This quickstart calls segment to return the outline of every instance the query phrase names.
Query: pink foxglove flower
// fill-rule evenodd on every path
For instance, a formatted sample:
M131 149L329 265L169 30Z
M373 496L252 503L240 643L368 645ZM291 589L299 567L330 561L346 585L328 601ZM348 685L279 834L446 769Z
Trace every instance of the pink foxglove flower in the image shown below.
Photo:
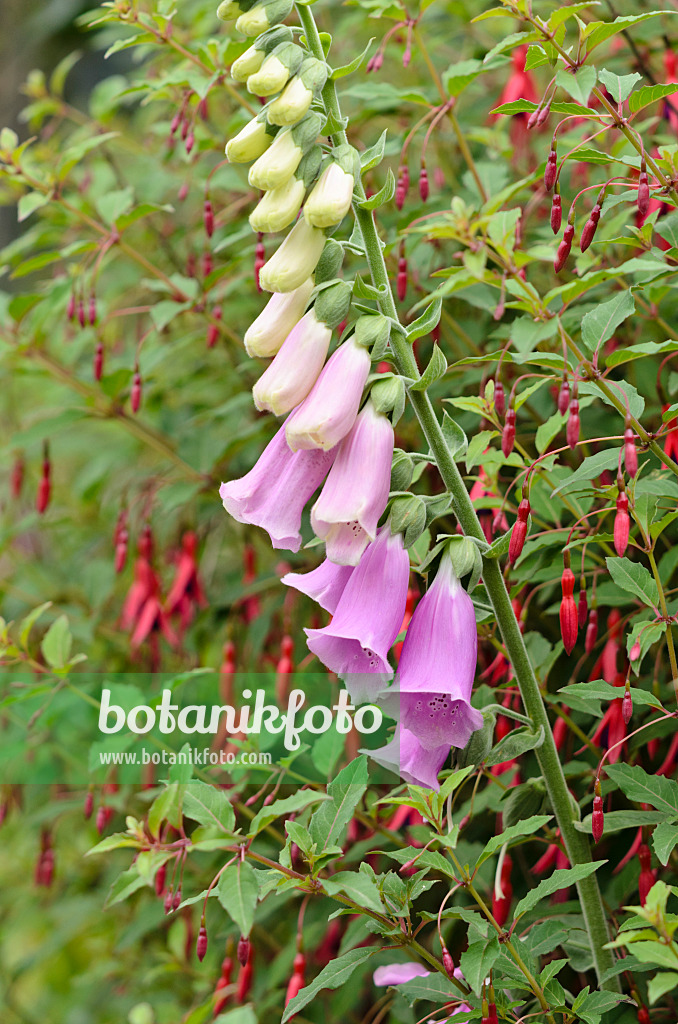
M422 978L434 975L436 973L426 969L422 965L414 963L391 963L376 969L373 975L373 983L377 986L396 986L400 984L404 984L417 978ZM451 1017L456 1020L462 1012L472 1013L471 1007L465 1003L457 1003L454 1007ZM464 980L463 975L460 968L454 968L454 976L460 980ZM445 1024L449 1018L445 1018L438 1023Z
M429 750L446 745L464 748L473 732L483 726L482 714L470 704L477 659L477 629L473 603L457 577L450 558L445 555L435 579L415 610L405 638L394 685L383 697L385 708Z
M336 461L321 493L311 512L312 527L317 536L325 541L327 556L339 564L357 565L364 550L376 536L378 522L385 509L388 499L394 439L393 427L385 416L377 412L369 400L358 416L351 430L338 447Z
M262 527L269 533L273 547L298 551L301 544L300 526L302 512L305 504L324 479L335 457L335 452L314 451L293 453L286 444L284 424L268 445L251 471L243 477L220 485L220 495L225 509L237 521Z
M393 673L387 655L398 634L405 610L409 576L409 559L400 534L392 536L388 524L381 528L375 541L367 548L357 568L353 570L337 603L331 623L322 629L306 629L309 649L331 670L345 678L353 700L370 700L370 691L377 693Z
M340 566L326 559L316 569L304 574L288 573L282 577L281 582L296 589L311 598L330 614L334 613L351 575L355 571L353 566Z
M288 336L273 360L253 387L254 402L258 409L271 411L277 416L288 412L304 400L317 380L326 358L332 331L326 324L318 320L314 309L310 309L301 319Z
M352 337L338 348L330 358L308 396L293 412L286 422L286 432L288 443L293 450L315 448L330 449L340 442L354 425L371 363L367 350Z
M251 356L270 357L276 354L289 334L303 315L314 287L313 279L309 278L295 290L284 294L278 293L272 295L266 306L245 333L244 342L247 353Z
M378 764L394 773L410 784L436 790L439 789L438 775L450 752L450 744L445 744L429 749L424 748L415 735L399 724L394 738L382 748L366 751ZM375 977L375 984L395 984L400 983L395 981L377 982Z

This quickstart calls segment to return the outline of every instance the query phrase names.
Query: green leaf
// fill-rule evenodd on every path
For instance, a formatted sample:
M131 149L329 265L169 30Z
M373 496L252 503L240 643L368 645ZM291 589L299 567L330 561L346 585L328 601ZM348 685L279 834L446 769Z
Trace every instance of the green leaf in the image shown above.
M235 813L225 791L198 780L193 780L186 785L183 797L183 813L188 817L196 821L201 825L217 827L224 832L231 832L235 825Z
M611 24L598 21L589 23L583 33L583 37L587 44L587 56L596 47L608 39L634 25L650 18L676 12L664 10L665 11L655 11L644 14L633 16L617 17Z
M520 113L531 113L537 108L537 104L531 101L520 99L500 105L492 109L492 113L497 114L512 115ZM594 109L587 106L576 103L554 101L550 108L553 113L559 113L570 115L580 116L587 113L593 114L597 113Z
M159 836L161 823L166 820L175 828L180 829L182 824L182 813L181 809L182 787L175 783L171 783L155 799L148 812L148 826L152 836Z
M329 795L309 790L301 790L286 798L275 801L271 804L262 808L255 816L251 823L247 834L249 839L254 837L278 817L284 817L292 813L300 811L312 803L328 800Z
M42 641L41 648L44 658L52 669L59 670L64 668L68 661L72 645L72 638L67 617L63 615L53 622Z
M633 594L651 608L656 608L659 602L657 584L646 567L625 557L607 556L606 561L608 570L615 585L625 591Z
M214 1019L213 1024L257 1024L258 1018L256 1013L251 1004L237 1007L220 1014ZM200 1024L206 1019L203 1015L200 1019ZM189 1019L185 1024L194 1024ZM199 1024L196 1020L195 1024Z
M377 209L391 200L395 194L396 186L396 182L393 172L390 167L387 172L387 177L385 183L379 191L373 195L359 203L360 207L365 210L372 211Z
M582 339L592 353L595 350L612 336L617 327L629 317L635 310L635 302L632 293L628 290L622 290L610 300L599 305L584 316L581 329Z
M338 894L343 893L360 906L367 908L379 913L384 913L384 906L380 898L378 886L371 878L361 872L351 871L341 871L334 874L330 878L323 880L323 886L328 895L332 896Z
M449 980L440 973L436 972L426 977L415 978L406 983L397 985L396 991L412 1006L418 999L441 1003L449 1002L459 994L458 990L454 989Z
M31 631L33 626L46 610L52 606L52 602L48 601L33 609L22 621L20 626L19 641L21 646L25 649Z
M613 1009L621 1002L631 1002L630 998L613 992L599 991L586 994L585 998L580 1001L576 1009L577 1017L589 1024L599 1024L603 1014Z
M566 888L589 876L608 861L597 861L592 863L576 865L572 868L555 870L549 878L543 880L518 903L514 911L514 920L531 910L543 899L562 889Z
M629 99L629 112L634 113L654 103L662 98L675 94L678 90L676 83L669 83L644 86L633 92Z
M362 52L347 64L333 69L330 76L332 80L337 80L354 72L360 68L374 40L372 36Z
M575 470L556 488L551 493L552 498L558 494L563 493L586 481L592 481L604 471L616 468L618 464L619 448L604 450L584 459L580 466Z
M473 59L458 62L449 66L442 76L443 83L447 95L456 97L460 95L468 85L472 82L485 70L481 61Z
M493 935L489 940L479 940L470 944L465 952L461 954L460 967L466 981L475 995L480 996L483 984L485 980L501 952L497 936Z
M133 867L119 875L113 883L110 889L103 907L107 908L125 900L136 891L145 886L145 882L136 869Z
M639 765L630 766L625 764L606 765L607 775L625 794L631 801L648 803L658 810L678 817L678 783L663 776L647 774Z
M442 307L442 297L437 297L434 301L427 306L423 314L406 328L407 339L412 343L419 338L428 334L437 326L440 320Z
M434 344L433 352L430 360L424 372L417 381L410 385L410 391L425 391L436 381L443 377L447 370L447 363L438 345Z
M573 74L562 67L556 74L556 84L562 88L577 101L586 106L591 92L596 83L597 74L596 69L590 66L582 66Z
M465 460L467 472L470 473L477 464L482 461L482 457L491 440L495 437L499 436L499 432L495 430L490 430L478 432L474 434L468 444Z
M50 202L50 195L34 191L21 196L18 203L18 220L20 223L27 219L31 214L46 205Z
M449 414L444 410L443 415L442 430L448 449L453 457L463 454L467 448L468 442L464 431Z
M609 354L605 360L606 366L609 368L650 355L662 354L669 352L678 351L678 342L670 340L662 343L652 342L647 342L631 346L622 346Z
M485 761L485 765L489 767L499 764L517 757L530 750L540 748L544 741L544 730L542 725L535 733L530 727L522 727L512 730L495 745Z
M239 928L242 935L246 936L250 933L254 919L254 914L258 898L258 886L256 874L248 862L239 860L237 863L229 865L218 880L217 896L221 905Z
M654 1004L666 993L678 990L678 973L668 972L661 972L648 981L648 993L650 1004Z
M674 848L678 843L678 824L670 823L660 823L654 830L652 836L653 847L660 862L665 866L667 866L670 854Z
M552 815L534 815L506 829L498 835L492 837L485 845L476 862L476 869L504 845L509 844L515 839L522 839L536 832L551 820Z
M91 856L107 852L114 849L123 848L140 848L140 841L124 833L116 833L106 837L85 853L85 856Z
M311 819L309 829L311 836L317 847L317 852L320 853L330 846L338 845L341 841L344 831L367 787L368 775L366 755L361 755L346 766L328 786L327 795L331 798L318 808Z
M379 164L383 158L385 149L385 145L387 133L387 128L382 133L378 141L371 147L361 154L361 167L363 172L370 170Z
M379 950L375 947L367 948L364 947L350 950L327 964L311 983L302 989L299 993L286 1007L280 1024L285 1024L292 1017L315 998L318 993L324 989L336 989L342 987L349 979L357 967Z
M636 72L632 74L620 77L606 69L600 69L598 76L600 81L604 84L616 103L620 104L630 95L633 90L636 83L642 80L642 75Z

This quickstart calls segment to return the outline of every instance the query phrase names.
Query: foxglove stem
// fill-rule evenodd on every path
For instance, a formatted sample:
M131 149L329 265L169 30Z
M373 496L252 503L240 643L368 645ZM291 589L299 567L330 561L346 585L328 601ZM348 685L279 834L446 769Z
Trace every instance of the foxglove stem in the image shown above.
M588 838L576 829L574 815L559 756L541 694L507 590L498 559L483 558L483 578L521 694L524 706L536 729L544 727L544 744L535 751L570 862L573 866L592 862ZM409 391L409 396L444 483L454 498L455 512L465 534L483 542L484 535L461 475L448 447L428 394L424 391ZM398 315L373 215L358 204L365 198L362 183L357 180L354 192L356 199L354 211L365 242L366 256L373 283L382 293L379 303L382 313L398 323ZM603 948L610 938L597 879L594 874L576 883L599 981L603 974L615 964L611 951ZM414 354L404 334L396 329L392 332L390 344L398 373L417 381L420 375ZM314 56L323 59L324 52L311 8L299 3L297 9L310 48ZM321 93L328 110L340 124L341 113L334 82L330 78ZM347 143L346 132L341 129L332 136L335 146ZM601 987L620 991L618 976L603 982Z

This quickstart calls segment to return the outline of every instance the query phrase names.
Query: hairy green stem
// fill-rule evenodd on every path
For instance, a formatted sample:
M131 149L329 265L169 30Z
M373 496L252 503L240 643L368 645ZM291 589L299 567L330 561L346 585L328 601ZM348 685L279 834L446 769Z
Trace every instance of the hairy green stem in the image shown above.
M535 751L570 863L574 866L592 862L588 838L575 828L576 815L568 790L544 704L510 600L498 560L483 558L483 578L521 694L524 706L535 728L544 730L544 743ZM426 393L410 390L409 397L444 482L452 497L454 512L466 535L484 542L484 535L460 472L448 447L430 399ZM601 895L597 880L594 874L576 883L599 981L604 988L620 990L617 976L601 983L602 975L615 964L611 951L604 948L609 936ZM398 316L378 235L372 213L360 207L365 195L361 181L356 181L354 212L364 240L367 261L374 285L384 292L379 302L382 313L398 322ZM411 346L403 334L396 330L391 335L391 346L398 373L418 381L420 374ZM311 9L299 3L297 7L309 47L317 58L324 59L324 51ZM334 83L330 78L322 93L328 112L341 124L341 113ZM335 144L346 143L346 132L341 130L333 134Z

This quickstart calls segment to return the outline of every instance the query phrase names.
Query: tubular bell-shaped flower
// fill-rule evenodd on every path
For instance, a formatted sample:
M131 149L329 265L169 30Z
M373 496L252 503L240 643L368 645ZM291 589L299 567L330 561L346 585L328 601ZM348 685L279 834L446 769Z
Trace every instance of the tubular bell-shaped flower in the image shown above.
M335 452L314 451L293 453L288 447L283 425L270 442L251 471L243 477L220 485L220 495L225 509L237 521L259 526L269 533L273 547L298 551L301 544L300 526L302 512L305 504L324 479L334 459Z
M409 559L400 534L392 535L388 524L381 528L375 541L369 545L358 565L352 572L338 601L330 624L322 629L306 629L309 649L331 670L344 677L353 699L370 699L393 674L388 659L388 652L398 634L405 610L409 573Z
M244 82L261 67L267 55L281 43L291 41L293 37L292 30L287 26L279 25L260 35L248 49L231 64L231 76L235 81Z
M301 319L288 336L273 360L254 386L253 396L256 407L260 410L268 410L279 416L288 412L305 399L316 381L325 361L332 333L329 327L317 318L316 312L313 307Z
M370 357L364 346L358 344L353 336L333 353L306 399L293 411L286 423L287 440L292 450L315 448L330 449L340 442L352 428L357 415L363 391L371 365Z
M322 122L320 116L312 112L303 121L291 128L286 128L278 132L272 145L256 161L249 170L248 181L251 186L262 189L273 189L285 183L296 171L304 155L311 147L317 138Z
M387 417L377 412L369 400L338 447L336 461L323 489L311 512L311 523L316 535L326 542L327 557L339 564L357 565L365 548L375 538L379 519L383 513L388 499L394 439L393 427Z
M445 554L433 582L418 604L408 628L399 663L397 677L393 686L382 698L386 709L429 750L445 745L464 748L472 733L483 725L483 715L470 704L477 659L477 628L473 603L459 581L449 555Z
M354 570L353 566L339 566L326 558L316 569L304 574L294 573L288 573L280 579L283 584L290 586L316 601L320 606L331 614L335 613L337 605Z
M226 156L231 163L247 163L260 157L269 149L274 139L273 129L269 129L266 121L254 118L235 136L227 142L225 149Z
M283 294L275 293L269 300L266 306L245 333L244 342L247 353L251 356L270 357L275 355L288 335L299 321L303 315L314 287L313 280L309 278L295 290Z
M249 92L257 96L268 96L277 93L284 88L290 77L296 73L302 63L304 54L300 47L291 42L285 42L280 44L267 55L260 68L247 79L247 88Z
M235 26L238 31L249 37L255 37L283 21L288 17L293 5L293 0L264 0L264 2L257 3L238 17Z
M340 223L351 206L354 184L354 167L355 151L349 145L339 147L332 154L331 162L324 170L308 198L304 208L304 216L310 225L320 228L328 228Z
M392 771L410 784L439 790L438 774L450 752L450 745L446 743L429 749L425 748L414 734L399 724L393 739L383 747L367 751L378 764ZM378 984L394 984L399 982L384 982Z
M275 232L283 230L287 227L296 219L305 195L305 186L303 181L292 175L282 185L267 191L249 217L250 225L255 232Z
M296 123L304 117L308 111L315 95L322 89L327 79L328 72L327 65L323 62L310 57L303 62L296 76L286 86L281 95L271 102L265 111L269 123L281 126L288 126Z
M304 219L300 218L278 249L264 265L261 270L259 279L261 287L266 291L277 292L289 292L299 288L314 271L325 245L326 239L323 231L309 226Z

